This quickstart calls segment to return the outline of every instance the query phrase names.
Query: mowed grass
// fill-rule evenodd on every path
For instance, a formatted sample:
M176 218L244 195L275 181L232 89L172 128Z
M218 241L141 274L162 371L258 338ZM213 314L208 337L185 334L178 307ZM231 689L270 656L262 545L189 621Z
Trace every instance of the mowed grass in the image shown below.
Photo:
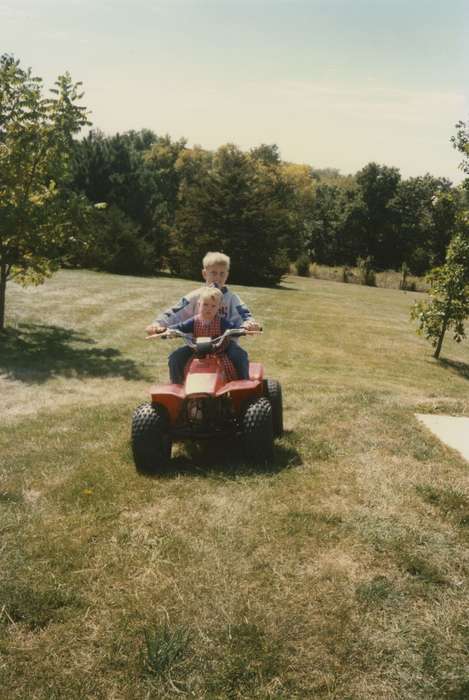
M177 446L171 471L154 479L136 475L128 442L132 409L146 399L149 382L165 379L168 344L145 343L143 329L160 310L196 284L171 278L144 279L65 270L37 289L8 289L8 331L0 340L1 435L0 440L0 697L15 699L274 698L320 698L348 700L409 698L461 700L469 698L469 465L455 452L439 443L414 417L414 412L442 412L469 416L469 349L446 340L440 364L431 358L431 348L415 335L408 313L415 294L289 276L280 289L236 288L266 327L263 336L244 342L252 358L264 363L267 376L281 380L284 393L286 434L276 445L274 462L266 467L245 464L235 445Z

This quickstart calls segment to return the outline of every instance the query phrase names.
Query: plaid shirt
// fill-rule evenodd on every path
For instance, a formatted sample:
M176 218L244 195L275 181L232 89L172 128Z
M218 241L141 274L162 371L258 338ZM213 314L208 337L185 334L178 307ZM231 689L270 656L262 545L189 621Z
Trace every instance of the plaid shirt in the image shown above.
M193 317L193 328L192 333L194 338L201 337L209 337L213 339L222 335L223 330L232 325L223 320L218 316L210 321L205 321L198 315ZM230 341L227 338L218 350L216 354L220 354L223 364L223 369L225 373L226 381L233 381L237 379L236 371L232 362L225 353L227 346Z
M210 321L205 321L198 315L193 318L194 323L193 334L194 338L200 337L204 337L216 338L222 334L222 327L221 320L219 316L217 316Z

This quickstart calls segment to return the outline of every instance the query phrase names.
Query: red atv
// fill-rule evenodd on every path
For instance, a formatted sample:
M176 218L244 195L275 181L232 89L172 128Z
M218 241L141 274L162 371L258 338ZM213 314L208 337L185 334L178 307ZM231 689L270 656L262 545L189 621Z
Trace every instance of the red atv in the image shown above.
M195 352L189 363L184 385L172 384L157 384L150 387L151 401L142 404L136 408L133 415L131 439L134 460L137 470L144 473L156 473L169 463L173 441L187 439L196 440L236 436L242 441L246 458L251 461L265 462L272 457L274 437L280 437L283 433L283 415L281 386L276 380L264 379L263 366L258 363L250 363L250 380L226 381L223 359L217 351L227 338L252 334L242 328L227 330L218 338L200 338L194 339L178 330L166 330L159 338L182 337Z

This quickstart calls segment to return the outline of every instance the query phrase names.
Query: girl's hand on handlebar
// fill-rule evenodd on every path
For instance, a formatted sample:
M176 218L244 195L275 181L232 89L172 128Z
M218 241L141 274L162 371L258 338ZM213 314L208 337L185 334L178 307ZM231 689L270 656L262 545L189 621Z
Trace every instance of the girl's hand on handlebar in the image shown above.
M261 329L260 325L256 322L251 320L248 320L243 323L241 327L247 331L260 331Z
M175 337L174 333L169 329L165 328L164 327L161 331L148 334L145 339L148 340L152 340L156 339L165 340L169 338Z

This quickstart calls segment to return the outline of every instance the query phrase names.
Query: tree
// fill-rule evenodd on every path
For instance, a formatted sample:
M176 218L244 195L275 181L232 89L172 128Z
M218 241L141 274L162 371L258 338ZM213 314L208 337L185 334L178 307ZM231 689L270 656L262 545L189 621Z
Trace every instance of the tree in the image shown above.
M159 137L148 130L106 136L99 131L93 131L76 144L73 165L73 187L94 202L106 202L113 210L113 216L107 218L107 231L96 229L97 239L103 237L113 246L111 224L116 223L115 239L121 238L122 222L126 220L126 241L132 229L135 243L134 255L129 258L135 265L133 272L137 274L144 268L154 270L161 269L167 265L170 230L173 224L178 203L178 192L181 175L176 165L181 154L186 150L184 140L172 141L169 136ZM109 269L101 267L102 255L94 258L99 269ZM122 218L115 212L117 208L122 212ZM145 258L138 259L137 254L144 254Z
M277 144L268 145L266 144L262 144L259 146L251 149L249 153L250 157L254 160L258 160L266 165L279 165L281 161L280 157L280 153Z
M394 267L399 264L396 260L396 219L395 212L392 206L392 200L396 193L401 177L398 169L374 163L370 163L355 175L359 194L354 201L347 218L347 233L358 247L360 256L364 258L371 256L374 260L378 269L384 269L388 267Z
M296 232L295 236L299 247L298 251L299 255L304 261L308 260L308 271L311 257L309 213L314 196L315 186L318 178L313 176L312 169L309 165L280 162L280 168L281 176L288 185L292 196L290 199L289 208L293 225ZM296 256L291 255L291 260Z
M411 317L418 320L419 325L418 332L424 335L435 348L434 357L439 358L446 331L453 327L453 338L459 343L465 336L464 321L469 315L469 236L467 232L455 235L448 248L445 264L439 268L435 268L427 277L430 284L430 301L416 302L411 311Z
M354 237L348 235L347 227L349 212L356 207L356 200L360 197L353 179L339 176L335 180L321 181L315 187L313 197L306 209L305 216L305 238L306 246L311 258L321 264L329 265L344 264L353 264L358 256L364 253L356 244Z
M442 265L445 260L446 251L450 241L455 232L455 225L458 202L451 192L450 181L428 175L410 178L399 183L396 194L391 203L395 213L396 226L395 241L394 268L399 267L405 262L411 273L419 275L425 274L433 267Z
M211 158L205 158L201 152L195 153L191 169L185 161L187 177L182 177L179 194L179 206L172 235L172 253L179 272L187 277L199 276L201 260L207 250L219 249L231 256L230 278L235 282L250 284L276 284L287 270L289 259L296 257L299 251L299 236L291 206L294 199L294 192L290 182L284 177L280 164L272 158L259 157L259 153L246 154L231 143L220 148Z
M459 343L465 336L464 320L469 316L469 210L459 203L459 211L455 217L455 224L459 231L448 246L445 265L432 271L428 278L431 285L429 302L415 303L410 315L419 321L418 332L423 333L435 348L434 357L439 358L446 331L452 327L454 331L453 338ZM465 122L458 122L456 125L457 135L451 139L453 146L463 154L463 160L459 167L469 175L469 130ZM446 208L450 207L452 212L457 205L454 201L455 195L446 192L440 203ZM463 190L469 191L469 177L463 182Z
M123 213L143 228L149 216L149 201L153 193L154 186L145 170L145 162L146 154L158 140L155 134L147 129L140 132L131 131L108 137L99 131L92 131L84 138L75 144L73 162L73 187L87 196L90 201L102 202L119 207Z
M453 143L453 147L460 151L463 156L463 160L460 165L460 168L469 176L469 125L462 121L459 121L456 125L456 135L451 138L451 142ZM468 184L468 180L466 180L466 184Z
M73 83L68 73L58 77L50 96L42 96L42 79L32 76L31 69L23 70L19 61L6 54L0 57L0 330L4 330L6 287L8 279L16 278L24 283L40 283L55 269L63 258L77 242L76 233L82 228L87 210L85 199L66 188L74 136L87 122L85 107L76 104L81 100L80 83Z
M93 233L86 245L75 254L71 262L74 266L102 270L117 274L137 275L142 274L153 274L155 269L153 247L141 237L139 227L116 206L110 205L93 211L93 215L88 217L88 227Z
M144 181L149 194L147 203L149 214L148 222L143 226L146 239L153 246L156 262L159 270L169 262L169 245L170 233L175 221L176 214L179 204L179 190L184 168L180 164L187 149L185 139L171 141L169 136L157 138L151 149L147 151L144 157L145 168L144 173Z

